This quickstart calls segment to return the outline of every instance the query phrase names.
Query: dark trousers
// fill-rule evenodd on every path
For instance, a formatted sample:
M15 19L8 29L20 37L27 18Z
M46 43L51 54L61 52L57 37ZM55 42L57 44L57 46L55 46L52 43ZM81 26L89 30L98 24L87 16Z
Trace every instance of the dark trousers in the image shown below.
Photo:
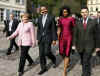
M90 51L91 50L92 51L94 49L90 49L86 50L82 51L84 52L79 53L80 55L82 67L82 73L83 71L82 76L91 76L91 62L90 61L92 56L92 52L87 52L85 51Z
M18 48L18 47L15 41L15 39L14 37L11 41L10 39L10 45L8 49L8 52L12 52L11 51L14 45L17 50ZM12 33L13 32L9 32L9 37Z
M21 52L20 59L18 72L23 72L24 70L24 68L26 60L27 59L30 64L34 62L33 61L29 54L28 53L30 46L21 46Z
M46 56L51 59L52 62L55 63L56 63L56 57L52 54L51 49L51 43L49 42L45 42L44 40L40 42L39 45L39 51L40 61L40 65L42 70L45 69L46 69Z

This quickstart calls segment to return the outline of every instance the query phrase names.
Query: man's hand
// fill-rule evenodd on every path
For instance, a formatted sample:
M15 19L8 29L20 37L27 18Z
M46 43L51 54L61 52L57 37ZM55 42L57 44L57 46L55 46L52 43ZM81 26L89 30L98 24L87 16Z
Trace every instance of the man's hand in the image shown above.
M75 50L76 50L76 46L72 46L72 49Z
M100 48L96 48L96 52L100 51Z
M39 40L36 40L36 45L37 45L41 42Z
M56 41L52 41L52 45L56 45Z

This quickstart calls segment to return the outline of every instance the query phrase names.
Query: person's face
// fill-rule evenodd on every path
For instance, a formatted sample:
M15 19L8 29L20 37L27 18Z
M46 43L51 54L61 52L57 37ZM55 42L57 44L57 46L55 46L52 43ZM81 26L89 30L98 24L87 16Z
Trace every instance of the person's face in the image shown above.
M86 9L81 9L81 14L83 18L87 18L88 14L88 10Z
M28 21L28 17L27 16L23 16L22 19L23 23L27 23Z
M10 14L10 19L14 20L12 19L14 19L14 15L12 14Z
M63 11L63 15L64 17L68 16L68 12L65 8Z
M97 13L97 16L100 17L100 13Z
M41 14L47 14L48 11L46 7L42 6L44 7L41 7Z

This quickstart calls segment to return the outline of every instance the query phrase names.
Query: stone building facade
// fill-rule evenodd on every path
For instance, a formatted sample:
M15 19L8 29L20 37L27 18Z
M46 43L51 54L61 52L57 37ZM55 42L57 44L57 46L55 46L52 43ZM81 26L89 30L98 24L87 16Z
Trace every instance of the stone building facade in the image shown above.
M18 20L20 18L20 14L26 11L26 0L0 0L0 24L2 24L4 22L2 21L8 18L9 20L9 14L12 13L13 13Z
M87 0L87 5L89 9L89 14L92 15L96 16L97 15L97 11L100 11L100 0Z

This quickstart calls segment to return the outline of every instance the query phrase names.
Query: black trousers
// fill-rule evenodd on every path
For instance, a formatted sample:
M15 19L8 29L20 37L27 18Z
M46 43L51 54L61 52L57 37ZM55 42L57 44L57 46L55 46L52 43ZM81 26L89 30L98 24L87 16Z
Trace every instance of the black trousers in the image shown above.
M83 52L79 53L80 55L82 67L82 73L83 71L82 76L91 76L91 62L90 61L92 56L92 52L87 52L91 50L92 51L94 49L89 49L85 50L85 48Z
M10 45L8 49L8 52L12 52L11 51L14 45L17 50L18 48L18 46L15 41L15 39L14 37L11 41L10 39ZM9 32L9 37L12 33L13 32Z
M18 72L24 72L24 68L26 60L27 59L30 64L34 62L33 61L29 54L28 53L30 46L21 46L21 52L20 59Z
M56 63L56 57L52 54L51 49L51 43L50 42L46 42L43 40L44 41L40 40L42 41L39 43L39 51L40 61L40 65L42 70L45 69L46 69L46 56L51 59L52 62L55 63Z

